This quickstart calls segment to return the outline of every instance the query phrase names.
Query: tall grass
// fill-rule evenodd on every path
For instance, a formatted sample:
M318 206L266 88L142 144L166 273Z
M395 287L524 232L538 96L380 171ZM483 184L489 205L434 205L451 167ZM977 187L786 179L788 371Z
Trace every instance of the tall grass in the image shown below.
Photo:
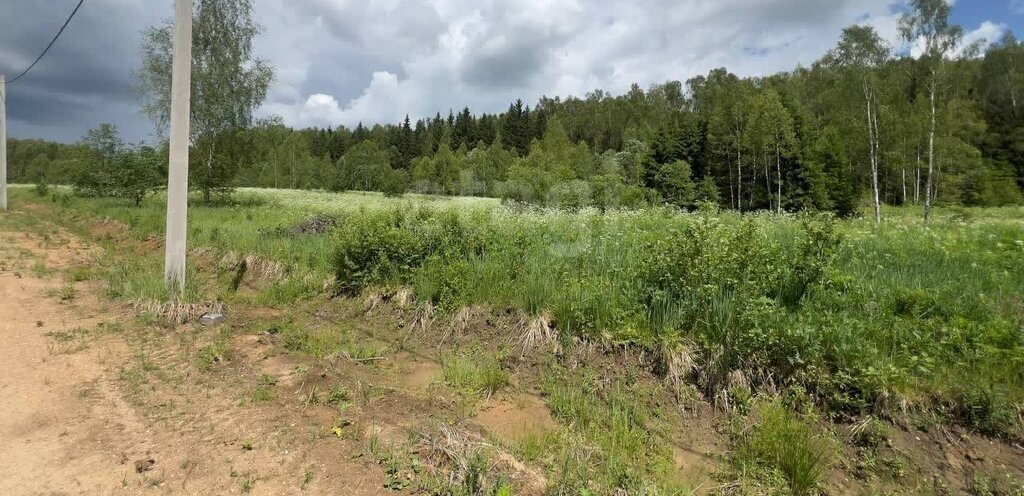
M799 418L779 402L760 403L750 416L751 425L746 426L738 435L738 445L732 461L739 470L755 477L770 480L781 479L795 496L814 494L838 456L838 443L828 432L816 432L812 425Z
M266 294L281 303L320 290L323 280L333 275L338 289L352 294L370 286L412 286L417 297L451 313L466 305L482 305L548 317L564 338L584 337L665 350L683 341L694 355L693 379L711 398L728 389L728 377L739 374L754 386L801 387L834 412L888 414L907 408L937 411L954 421L988 433L1020 437L1024 387L1024 209L939 209L931 226L920 222L916 210L887 209L887 221L877 230L868 220L840 221L808 217L704 212L691 214L664 209L607 213L504 209L490 200L411 197L395 200L374 195L242 190L233 204L206 207L194 202L190 212L189 246L259 256L284 264L287 277ZM88 212L129 224L132 234L142 240L163 232L163 198L153 196L140 209L116 200L59 197L56 206L69 212ZM131 276L144 269L158 272L156 265L110 276L110 290L124 296L158 294L159 288ZM313 214L334 216L338 226L328 235L296 234L291 228ZM13 201L31 199L30 190L14 188Z

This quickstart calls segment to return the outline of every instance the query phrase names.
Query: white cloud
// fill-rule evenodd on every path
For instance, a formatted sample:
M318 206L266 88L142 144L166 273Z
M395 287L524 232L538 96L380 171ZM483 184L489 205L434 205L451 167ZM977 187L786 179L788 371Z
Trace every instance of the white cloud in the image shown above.
M897 27L902 0L255 0L255 17L266 29L255 41L255 51L274 65L278 74L260 114L280 114L292 126L398 122L407 114L416 118L467 106L476 112L499 112L518 97L533 105L539 96L580 96L597 88L620 94L635 82L644 87L671 79L683 80L722 65L741 75L763 75L811 63L836 43L842 28L854 23L869 23L895 47L902 49ZM31 84L15 87L9 97L12 135L75 140L88 128L105 121L117 122L131 141L149 137L153 129L138 111L130 72L138 66L142 30L173 14L167 0L91 0L31 76ZM13 72L29 64L67 13L44 2L2 2L0 17L25 20L0 31L0 69ZM991 22L972 27L965 40L998 40L1005 27ZM1001 0L984 8L1003 13L1008 5L1024 14L1024 0ZM959 8L980 8L973 2L958 1Z
M985 21L977 28L973 30L965 32L959 46L955 49L951 55L955 57L963 55L964 51L970 48L979 47L983 50L992 44L1000 40L1004 34L1008 29L1006 25L994 23L990 21ZM909 49L910 55L915 58L919 57L925 52L925 42L923 38L919 38Z
M854 23L869 23L894 46L900 46L898 26L900 0L640 0L633 2L600 0L384 0L369 2L352 0L262 0L256 7L261 20L268 25L267 38L259 46L278 68L280 77L263 112L280 114L293 126L397 123L408 113L413 119L467 106L476 112L498 112L518 97L532 104L541 96L580 96L597 88L622 93L634 82L644 87L671 79L683 80L721 66L743 75L765 75L811 63L836 44L842 28ZM988 22L966 35L965 40L996 39L1005 27Z
M1009 27L1003 24L997 24L990 21L985 21L975 30L965 33L961 50L976 43L980 43L982 49L1000 40Z

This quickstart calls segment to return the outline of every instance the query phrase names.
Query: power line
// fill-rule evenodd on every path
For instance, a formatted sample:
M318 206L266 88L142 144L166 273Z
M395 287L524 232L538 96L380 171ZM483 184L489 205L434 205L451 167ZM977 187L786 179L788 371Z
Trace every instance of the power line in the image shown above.
M29 67L20 74L6 83L9 85L15 82L24 76L35 67L38 62L42 59L54 44L77 13L85 0L79 0L78 4L64 23L63 25L50 42L42 52Z

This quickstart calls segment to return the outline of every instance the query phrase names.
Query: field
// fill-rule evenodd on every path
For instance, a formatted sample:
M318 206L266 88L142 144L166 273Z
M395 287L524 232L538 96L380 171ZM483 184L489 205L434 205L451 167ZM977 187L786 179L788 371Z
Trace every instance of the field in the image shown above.
M414 196L393 199L374 194L241 189L228 203L190 208L188 286L181 300L169 295L162 284L163 199L151 196L138 208L122 200L77 198L57 187L43 195L24 187L12 189L11 205L26 215L0 217L3 230L39 231L58 226L104 249L104 262L79 272L103 297L156 321L184 323L209 334L192 362L204 375L229 374L243 336L273 336L273 350L313 366L342 359L400 384L421 380L396 365L411 356L436 373L427 380L432 395L448 398L442 406L395 400L449 426L470 422L489 447L460 457L408 457L411 434L431 431L417 424L386 441L367 433L356 444L370 446L392 489L440 494L766 494L954 494L1019 494L1024 467L1024 409L1024 208L940 209L927 226L916 209L888 209L878 230L870 220L839 220L828 217L655 209L603 213L511 207L490 199ZM218 336L189 322L201 310L226 306L230 321L261 309L269 316L231 327L232 336ZM288 403L269 380L254 385L252 399L270 409ZM336 410L355 392L299 391ZM373 415L342 409L356 423Z

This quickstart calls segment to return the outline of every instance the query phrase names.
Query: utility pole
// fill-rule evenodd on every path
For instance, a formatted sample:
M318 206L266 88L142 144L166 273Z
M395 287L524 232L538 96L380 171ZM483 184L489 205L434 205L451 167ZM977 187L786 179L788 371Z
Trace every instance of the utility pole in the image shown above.
M165 238L165 280L169 288L176 288L180 295L185 284L189 149L190 133L191 54L192 42L192 0L176 0L173 46L169 159L167 199L167 220Z
M7 104L6 103L6 82L4 74L0 74L0 107L0 139L0 210L7 210L7 148L6 125Z

